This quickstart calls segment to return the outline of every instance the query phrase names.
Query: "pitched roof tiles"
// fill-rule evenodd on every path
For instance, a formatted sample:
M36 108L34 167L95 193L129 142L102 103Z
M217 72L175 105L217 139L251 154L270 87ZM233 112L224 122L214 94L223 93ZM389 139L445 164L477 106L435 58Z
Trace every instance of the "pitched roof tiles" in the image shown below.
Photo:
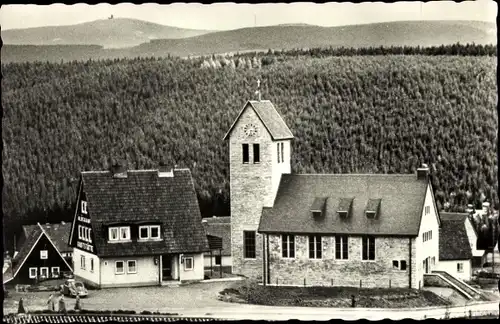
M427 180L418 180L416 175L389 175L373 174L369 175L343 174L283 174L280 183L273 208L263 208L261 219L258 232L338 234L416 236L418 235L424 200L428 184ZM309 210L312 202L317 196L326 196L325 217L317 218L312 217ZM351 216L347 218L338 216L339 200L346 197L355 197L352 201ZM370 199L382 199L377 217L373 219L366 217L365 211Z
M97 253L101 257L116 256L148 255L170 253L195 253L209 251L207 236L201 222L201 216L194 186L190 171L186 169L173 169L173 176L160 177L158 170L128 171L126 177L116 178L109 172L82 172L83 187L87 200L87 207L92 223ZM160 223L162 227L162 241L140 242L135 241L113 244L107 242L107 225L118 222L131 224L142 221L155 221Z
M243 112L250 106L256 113L274 140L292 139L293 135L283 119L274 106L271 101L267 100L262 100L260 101L248 101L237 117L224 137L224 140L227 139Z

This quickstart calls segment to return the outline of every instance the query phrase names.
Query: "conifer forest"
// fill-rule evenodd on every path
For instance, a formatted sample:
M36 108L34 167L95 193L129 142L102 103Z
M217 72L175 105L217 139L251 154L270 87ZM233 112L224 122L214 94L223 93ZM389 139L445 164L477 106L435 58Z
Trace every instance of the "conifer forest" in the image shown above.
M485 199L498 209L497 152L497 118L496 46L494 52L488 47L477 55L394 54L389 51L368 55L334 55L326 51L258 53L228 57L212 57L184 59L174 57L76 61L59 63L39 62L2 64L3 146L3 208L6 239L24 223L72 221L81 171L109 169L116 162L125 161L129 169L157 168L161 165L191 168L203 216L229 215L229 183L228 144L223 137L247 100L255 99L257 79L261 80L262 99L271 100L295 136L292 142L292 173L414 173L424 162L430 167L432 182L439 209L462 211L471 203L479 207Z

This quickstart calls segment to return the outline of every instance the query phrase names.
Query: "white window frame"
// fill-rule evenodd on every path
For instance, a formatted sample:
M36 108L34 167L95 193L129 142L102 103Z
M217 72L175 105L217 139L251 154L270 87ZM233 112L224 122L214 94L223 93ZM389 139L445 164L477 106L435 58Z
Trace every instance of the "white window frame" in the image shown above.
M311 241L311 234L308 238L308 259L311 260L319 260L323 259L323 236L318 234L312 234L313 240L313 244L314 248L313 253L314 251L314 257L312 258L310 257L311 249L310 251ZM318 237L319 239L320 244L320 248L318 251L317 247ZM321 256L320 257L317 255L321 254ZM317 252L320 251L320 253Z
M59 277L60 275L60 267L51 267L51 276L52 278L56 278ZM57 275L58 273L57 277L54 274L54 270L57 269Z
M161 237L160 229L160 225L151 225L149 229L149 235L150 239L160 239ZM153 237L152 234L152 230L153 228L157 228L158 230L158 235L157 237Z
M82 255L80 257L80 269L86 270L86 262L85 257L86 256Z
M125 262L123 261L115 261L115 274L119 274L117 275L124 274L125 272ZM118 270L118 266L117 268L118 263L121 263L122 265L122 270L120 273Z
M376 253L377 249L376 248L376 237L374 236L368 235L370 236L362 237L361 240L361 261L364 262L373 262L377 260ZM365 259L363 259L364 242L365 242L364 238L366 238L366 246L367 258ZM372 259L370 259L370 247L373 245L374 254L374 258ZM371 244L369 240L373 238L373 244Z
M123 227L119 227L119 240L122 241L129 241L130 239L130 235L131 235L130 231L130 227L128 226L121 226ZM126 238L122 238L122 230L126 230L125 233L127 233Z
M287 256L283 256L284 251L282 249L281 253L282 258L287 259L294 259L296 250L295 247L295 235L291 234L282 234L281 237L282 242L281 247L282 248L283 248L283 243L286 243L287 247ZM293 256L291 256L291 251L290 246L291 246L293 245Z
M190 271L194 270L194 258L192 257L184 257L184 270L186 271ZM190 260L191 262L191 267L187 267L187 260Z
M34 267L30 267L29 270L29 278L32 279L36 279L37 277L38 272L38 268ZM34 275L33 273L34 271Z
M40 250L40 259L43 260L47 260L48 258L48 250Z
M42 277L44 272L46 273L44 274L46 274L44 278L48 279L50 274L49 272L49 268L47 267L40 267L40 277Z
M82 200L81 203L81 212L82 214L86 214L88 213L87 210L87 202Z
M333 256L335 260L339 260L344 261L349 260L349 237L346 235L335 235L334 238L334 245L333 243L334 249L334 254ZM337 258L337 239L339 239L340 243L340 258ZM344 241L346 241L347 249L347 258L344 258Z
M137 273L137 261L135 260L127 260L127 273L133 274ZM133 262L134 264L135 271L134 269L134 271L130 271L130 267L129 262Z
M458 264L457 262L457 273L464 273L464 266L463 262L459 262Z
M94 259L92 258L90 258L90 272L94 272Z
M119 241L120 239L120 232L119 227L109 227L108 230L108 241ZM116 231L116 238L114 238L112 237L112 233L115 229Z
M142 240L146 240L150 238L150 227L145 225L141 226L139 226L139 239ZM142 237L141 235L141 231L142 229L146 229L147 231L147 235L146 237Z
M89 228L88 229L88 242L91 243L92 243L91 234L91 230L93 229Z

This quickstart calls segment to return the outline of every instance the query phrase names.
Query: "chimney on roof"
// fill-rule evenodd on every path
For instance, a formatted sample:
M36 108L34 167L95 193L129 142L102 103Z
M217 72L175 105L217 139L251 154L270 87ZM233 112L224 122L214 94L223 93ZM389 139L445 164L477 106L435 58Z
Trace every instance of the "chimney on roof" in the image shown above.
M113 177L116 178L120 178L127 177L127 169L124 163L115 163L112 167L111 165L110 171Z
M429 167L426 165L428 164L422 164L422 166L421 167L417 169L417 179L420 180L427 180L429 176Z

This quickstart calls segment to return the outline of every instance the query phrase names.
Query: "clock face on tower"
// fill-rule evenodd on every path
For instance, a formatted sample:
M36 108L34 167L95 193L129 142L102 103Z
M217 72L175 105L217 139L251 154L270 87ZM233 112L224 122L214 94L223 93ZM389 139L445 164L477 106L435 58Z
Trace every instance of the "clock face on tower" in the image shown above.
M251 124L246 124L244 127L244 131L247 136L255 136L257 133L257 127L255 125Z

